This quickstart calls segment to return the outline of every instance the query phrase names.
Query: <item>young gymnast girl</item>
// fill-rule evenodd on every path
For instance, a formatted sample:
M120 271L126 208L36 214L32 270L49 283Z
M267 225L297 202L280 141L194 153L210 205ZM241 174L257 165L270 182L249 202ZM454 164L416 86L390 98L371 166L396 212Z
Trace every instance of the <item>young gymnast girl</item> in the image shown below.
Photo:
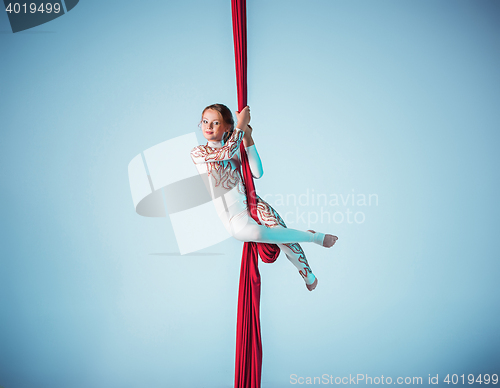
M279 214L266 202L257 195L257 214L262 225L258 224L250 215L247 206L247 200L244 183L239 170L240 165L239 150L243 140L253 178L259 179L263 174L261 161L252 138L252 129L250 125L250 110L248 106L240 112L236 112L238 126L234 129L234 121L230 110L223 104L214 104L205 108L202 113L201 128L204 136L207 140L208 144L195 147L191 152L191 156L200 174L205 178L205 182L210 192L218 214L229 233L236 239L246 242L260 242L277 244L287 257L296 267L303 278L309 291L314 290L318 282L309 265L299 242L313 242L328 248L334 245L338 238L333 235L287 228Z

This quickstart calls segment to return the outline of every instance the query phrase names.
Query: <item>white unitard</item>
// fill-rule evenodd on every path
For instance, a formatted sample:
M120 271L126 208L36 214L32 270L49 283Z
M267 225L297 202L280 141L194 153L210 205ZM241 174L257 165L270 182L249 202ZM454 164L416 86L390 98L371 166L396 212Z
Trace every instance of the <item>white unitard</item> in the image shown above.
M218 214L229 233L238 240L271 243L276 243L283 250L290 261L298 268L300 273L304 278L311 272L303 251L298 242L314 242L321 245L325 234L308 232L287 228L280 216L269 204L257 196L257 214L262 225L258 224L249 214L244 183L239 171L240 164L239 149L244 133L237 127L226 143L209 141L206 145L195 147L191 152L191 156L201 176L205 178L207 187L210 192ZM253 177L257 179L263 175L261 160L254 145L246 148L250 167Z

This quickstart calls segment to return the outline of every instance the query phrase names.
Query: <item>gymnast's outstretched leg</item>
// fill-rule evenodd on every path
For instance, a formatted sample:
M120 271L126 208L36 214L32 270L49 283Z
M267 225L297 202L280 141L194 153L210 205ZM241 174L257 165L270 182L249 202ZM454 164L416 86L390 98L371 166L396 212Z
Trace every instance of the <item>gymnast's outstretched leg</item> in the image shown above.
M248 242L248 241L270 243L280 244L281 243L312 242L329 248L335 244L337 237L329 234L318 233L313 231L303 231L284 227L282 228L269 228L259 224L251 218L246 209L231 218L228 224L228 229L232 236L238 240ZM260 198L261 204L261 208L263 202Z

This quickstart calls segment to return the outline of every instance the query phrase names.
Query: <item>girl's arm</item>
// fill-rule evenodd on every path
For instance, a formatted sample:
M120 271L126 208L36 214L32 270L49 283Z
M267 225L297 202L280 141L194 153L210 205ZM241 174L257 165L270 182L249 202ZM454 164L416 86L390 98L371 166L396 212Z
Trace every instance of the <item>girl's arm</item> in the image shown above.
M257 179L261 178L263 174L263 169L261 160L255 146L255 144L245 148L246 150L251 171L254 178Z
M244 131L236 127L232 135L228 140L226 144L222 147L217 149L212 148L208 146L204 145L196 147L191 151L191 157L195 164L213 162L231 159L235 154L238 150L244 135Z
M252 136L253 128L248 124L243 138L243 142L246 150L251 171L254 178L257 179L261 178L263 174L263 170L262 163L253 140Z

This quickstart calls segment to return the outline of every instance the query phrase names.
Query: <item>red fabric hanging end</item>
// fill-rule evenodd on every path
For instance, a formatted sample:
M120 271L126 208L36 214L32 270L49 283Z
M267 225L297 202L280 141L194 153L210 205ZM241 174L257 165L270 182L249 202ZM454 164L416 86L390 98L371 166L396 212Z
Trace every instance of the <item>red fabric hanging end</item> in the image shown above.
M260 288L261 284L258 266L258 255L266 262L271 263L275 261L280 251L278 245L270 244L249 242L244 244L241 263L238 301L236 345L235 380L234 388L261 388L262 350L260 328ZM247 66L246 43L246 0L232 0L232 18L238 102L238 110L241 111L247 104ZM241 167L242 176L245 184L248 206L251 217L260 224L257 214L257 208L255 188L243 141L240 145Z

